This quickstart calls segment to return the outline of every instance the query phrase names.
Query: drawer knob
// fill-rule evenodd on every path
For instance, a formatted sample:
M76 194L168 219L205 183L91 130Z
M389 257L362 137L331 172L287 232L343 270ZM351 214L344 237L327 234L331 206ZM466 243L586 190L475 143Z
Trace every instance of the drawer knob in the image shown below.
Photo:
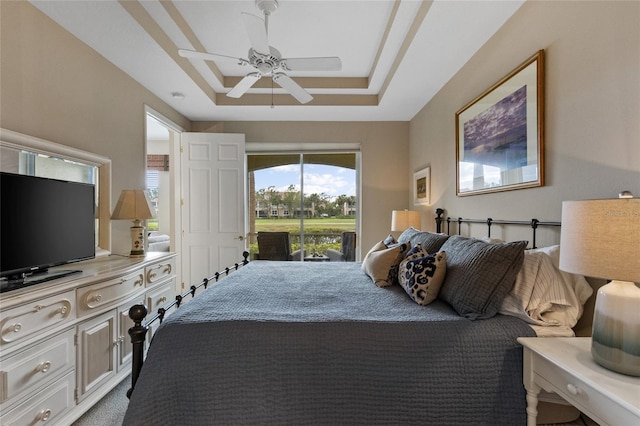
M15 333L19 333L20 332L22 327L21 323L16 323L9 327L9 330Z
M37 417L38 420L44 422L48 420L51 416L52 412L51 409L47 409L40 411L40 412Z
M40 372L45 373L49 371L52 365L50 361L44 361L38 365L36 369Z
M62 306L58 308L56 312L61 315L63 316L66 315L67 311L68 311L68 307L66 306Z
M575 396L580 394L581 393L581 389L574 385L570 383L568 384L567 385L567 389L569 393Z
M89 299L94 302L100 302L102 298L101 294L98 294L91 297L93 298Z

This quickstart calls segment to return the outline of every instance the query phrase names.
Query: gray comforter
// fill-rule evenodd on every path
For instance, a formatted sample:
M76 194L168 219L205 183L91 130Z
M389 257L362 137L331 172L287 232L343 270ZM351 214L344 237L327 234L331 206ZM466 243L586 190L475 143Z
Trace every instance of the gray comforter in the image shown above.
M438 300L424 308L413 303L399 286L377 288L361 270L359 263L264 262L256 261L224 278L171 315L158 330L154 338L125 416L124 425L223 425L246 424L303 425L410 424L433 425L517 425L526 423L525 394L522 382L522 350L515 340L519 336L534 336L532 329L519 319L500 315L487 320L470 321L459 316L445 303Z

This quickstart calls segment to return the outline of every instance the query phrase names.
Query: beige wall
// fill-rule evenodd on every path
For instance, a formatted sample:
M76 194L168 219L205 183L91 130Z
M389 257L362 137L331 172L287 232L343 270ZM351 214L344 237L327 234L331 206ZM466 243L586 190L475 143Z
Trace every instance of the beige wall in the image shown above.
M433 208L445 207L451 215L519 219L559 220L562 200L613 196L621 189L628 189L640 196L640 8L639 2L529 2L482 48L410 123L292 122L261 122L191 123L167 105L26 2L1 2L0 126L109 157L113 160L113 199L122 188L144 185L144 107L145 103L186 129L246 133L249 142L307 141L356 142L362 143L362 180L363 212L361 247L365 250L389 230L390 210L411 207L409 186L413 171L430 164L432 172L432 206L423 209L423 228L432 229ZM540 48L546 50L547 65L546 152L546 187L467 197L455 197L454 113ZM128 242L127 224L115 224L113 242Z
M423 212L430 217L436 207L446 208L449 215L479 218L560 220L562 200L615 197L620 190L627 189L640 197L640 2L528 1L505 25L457 74L410 123L410 169L414 170L426 164L431 164L433 204ZM455 161L455 113L541 48L546 54L546 187L456 198Z
M144 186L144 105L149 106L187 130L216 132L247 133L246 141L297 141L361 142L362 146L362 192L366 214L362 223L361 247L366 250L389 232L391 210L407 208L408 123L254 123L238 122L216 123L191 123L94 51L26 2L7 2L1 1L1 81L0 127L96 153L111 158L113 167L112 205L122 188ZM120 254L128 251L128 223L113 222L113 251Z
M112 161L112 206L116 201L122 188L144 188L145 116L145 104L185 128L190 129L190 122L109 62L28 3L1 1L0 6L1 54L0 77L0 127L109 157ZM113 222L112 250L117 253L126 253L129 249L129 223Z
M224 131L228 133L245 133L247 142L329 142L360 143L362 156L361 179L362 216L361 233L359 240L362 256L378 241L384 238L390 231L392 209L408 209L408 180L409 172L406 167L408 163L408 144L409 126L407 122L380 122L376 123L350 122L225 122Z

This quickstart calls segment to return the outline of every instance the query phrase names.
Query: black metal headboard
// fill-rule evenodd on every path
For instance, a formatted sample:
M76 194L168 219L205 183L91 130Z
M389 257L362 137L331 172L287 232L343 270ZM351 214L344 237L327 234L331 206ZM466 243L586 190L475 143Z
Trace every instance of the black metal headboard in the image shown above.
M483 219L465 219L460 217L456 218L448 217L444 218L445 210L437 207L436 212L436 231L439 233L443 232L444 223L446 222L447 228L446 233L450 234L451 223L453 222L458 224L457 231L459 235L460 231L460 224L465 223L485 223L487 226L487 236L491 238L491 227L493 224L512 225L519 225L530 226L532 229L532 248L536 249L536 231L539 226L544 226L557 227L561 226L561 222L544 222L534 218L529 221L499 220L495 220L491 218Z

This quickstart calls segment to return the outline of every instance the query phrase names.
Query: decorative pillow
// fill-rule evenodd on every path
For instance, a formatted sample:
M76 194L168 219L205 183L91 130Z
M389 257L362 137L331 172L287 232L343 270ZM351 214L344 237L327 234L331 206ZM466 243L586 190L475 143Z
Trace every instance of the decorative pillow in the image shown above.
M499 310L504 299L512 289L517 275L522 265L527 241L521 241L491 244L475 238L467 238L455 235L449 238L440 249L446 252L447 262L447 271L445 279L439 294L440 298L450 304L460 315L473 320L493 317Z
M444 243L448 240L449 236L450 235L444 234L421 231L412 235L409 240L413 248L419 244L429 253L432 254L438 252L441 248Z
M363 260L363 263L361 267L364 272L364 263L371 254L371 253L382 250L388 248L384 241L387 241L385 240L377 243L368 251Z
M393 235L390 234L382 241L387 247L393 244L396 244L397 242L393 236Z
M405 255L405 256L404 260L408 260L415 259L421 257L427 256L430 254L419 244L418 244L414 246L412 245Z
M390 286L397 282L398 267L410 245L409 243L392 245L388 247L381 241L374 246L367 254L364 259L361 268L374 282L377 286L382 287Z
M406 257L399 265L398 278L400 284L412 300L420 305L424 306L435 300L446 275L446 252L440 252L430 255L420 246L420 250Z

